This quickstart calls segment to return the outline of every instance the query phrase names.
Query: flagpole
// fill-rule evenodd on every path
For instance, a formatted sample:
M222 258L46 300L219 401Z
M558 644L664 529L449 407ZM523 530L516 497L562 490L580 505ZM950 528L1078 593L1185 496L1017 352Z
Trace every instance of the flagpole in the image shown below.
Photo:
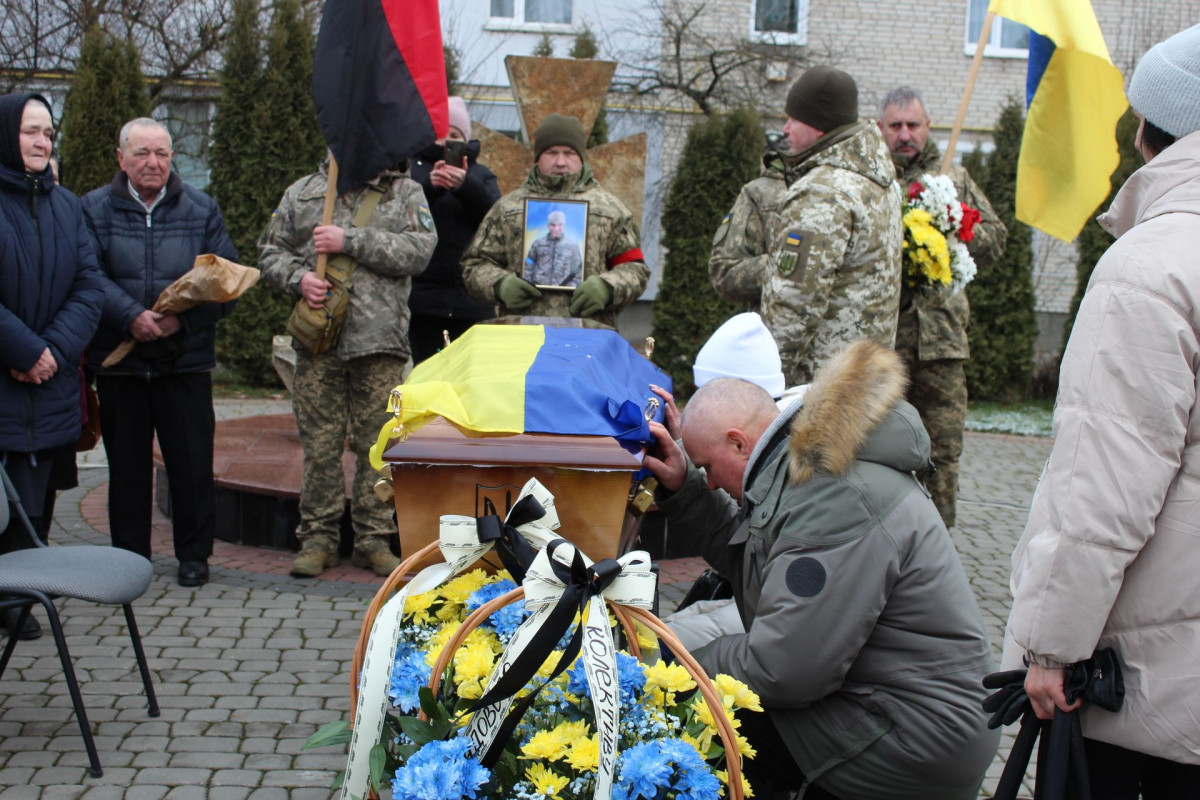
M332 224L334 205L337 196L338 164L335 156L330 153L327 177L327 185L324 198L322 221L322 226L328 226ZM324 280L327 262L327 253L318 253L317 263L315 272L318 280Z
M967 111L977 77L981 67L982 61L995 15L991 10L986 15L978 38L976 50L967 79L947 148L941 164L941 174L947 174L954 160L957 143L963 127Z

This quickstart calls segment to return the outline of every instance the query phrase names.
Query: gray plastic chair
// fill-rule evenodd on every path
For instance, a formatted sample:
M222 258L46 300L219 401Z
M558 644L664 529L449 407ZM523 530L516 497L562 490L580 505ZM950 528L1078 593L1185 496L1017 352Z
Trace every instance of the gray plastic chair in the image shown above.
M18 639L16 632L22 629L34 603L39 603L47 614L90 764L89 775L100 778L103 773L78 683L58 613L52 601L59 597L69 597L101 604L122 606L148 701L150 717L158 717L160 712L131 603L144 594L153 578L153 568L149 560L137 554L112 547L87 545L49 547L38 538L5 469L0 465L7 502L0 503L0 534L6 529L13 511L35 547L0 555L0 608L20 608L20 614L0 657L0 678L4 674Z

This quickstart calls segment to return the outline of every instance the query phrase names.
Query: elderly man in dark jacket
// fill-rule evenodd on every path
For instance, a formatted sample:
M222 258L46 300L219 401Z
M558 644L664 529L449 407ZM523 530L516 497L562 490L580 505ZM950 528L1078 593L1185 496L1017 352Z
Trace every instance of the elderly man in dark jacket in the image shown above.
M807 782L806 798L849 800L973 800L998 746L998 732L986 729L981 680L991 669L989 642L980 613L945 526L913 472L929 461L929 440L915 409L903 400L907 379L898 355L871 340L859 340L821 369L804 397L780 413L768 392L746 381L724 378L705 384L687 405L682 431L690 466L664 427L651 423L664 457L645 459L661 483L659 505L674 530L697 537L704 558L730 578L745 631L719 637L694 653L708 673L729 673L759 694L767 719L744 721L742 731L759 753L746 767L758 798L786 797Z
M196 256L211 253L236 262L238 256L214 199L187 185L170 168L172 154L170 134L155 120L140 117L121 129L117 153L120 170L111 184L85 195L84 209L104 275L105 297L101 324L89 352L89 368L96 371L103 439L110 468L109 521L114 545L149 557L152 491L151 443L156 432L170 484L175 554L179 561L179 584L195 587L206 583L214 533L213 441L215 424L210 373L215 365L214 330L217 321L231 311L233 303L203 304L177 315L162 315L150 310L163 290L192 268ZM101 363L122 341L136 339L135 349L115 366L101 369Z
M56 184L48 164L55 132L49 106L41 95L24 93L0 96L0 343L0 456L28 513L35 518L50 512L43 509L55 458L74 458L73 444L79 436L81 427L79 359L99 320L103 289L77 197ZM0 550L7 552L33 543L14 530L0 538ZM31 615L19 636L34 639L41 631ZM11 629L16 619L16 608L0 611L0 623Z

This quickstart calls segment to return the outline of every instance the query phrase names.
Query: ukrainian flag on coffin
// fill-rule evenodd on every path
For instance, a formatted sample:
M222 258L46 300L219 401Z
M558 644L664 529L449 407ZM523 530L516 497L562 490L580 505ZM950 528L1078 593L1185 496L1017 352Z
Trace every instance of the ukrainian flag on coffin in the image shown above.
M1017 173L1016 218L1065 242L1075 239L1086 222L1110 192L1110 176L1120 162L1115 135L1116 123L1127 108L1122 73L1113 65L1090 0L991 0L989 11L1031 28L1026 92L1028 108Z
M579 435L606 435L631 444L652 441L644 409L654 397L650 384L671 390L671 377L653 365L613 330L496 325L475 325L438 354L418 365L400 387L399 418L388 421L370 455L374 468L382 468L382 455L398 421L410 433L440 415L469 435L536 433ZM664 411L658 407L653 418L661 422Z

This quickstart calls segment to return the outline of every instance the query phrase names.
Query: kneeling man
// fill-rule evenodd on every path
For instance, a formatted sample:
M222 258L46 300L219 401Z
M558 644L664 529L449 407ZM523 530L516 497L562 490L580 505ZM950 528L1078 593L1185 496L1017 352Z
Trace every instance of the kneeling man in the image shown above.
M998 732L986 729L981 681L992 666L988 636L962 566L936 508L912 473L929 462L929 438L915 409L904 400L907 377L897 354L871 341L861 339L820 370L804 398L781 413L768 392L746 381L723 377L701 387L685 409L681 434L691 466L664 427L651 422L663 457L645 459L660 481L658 503L673 530L698 537L707 562L731 579L745 632L719 637L694 653L709 674L728 673L759 693L766 715L749 715L741 730L759 754L745 765L757 798L783 797L807 784L806 797L845 800L973 800L998 746Z

